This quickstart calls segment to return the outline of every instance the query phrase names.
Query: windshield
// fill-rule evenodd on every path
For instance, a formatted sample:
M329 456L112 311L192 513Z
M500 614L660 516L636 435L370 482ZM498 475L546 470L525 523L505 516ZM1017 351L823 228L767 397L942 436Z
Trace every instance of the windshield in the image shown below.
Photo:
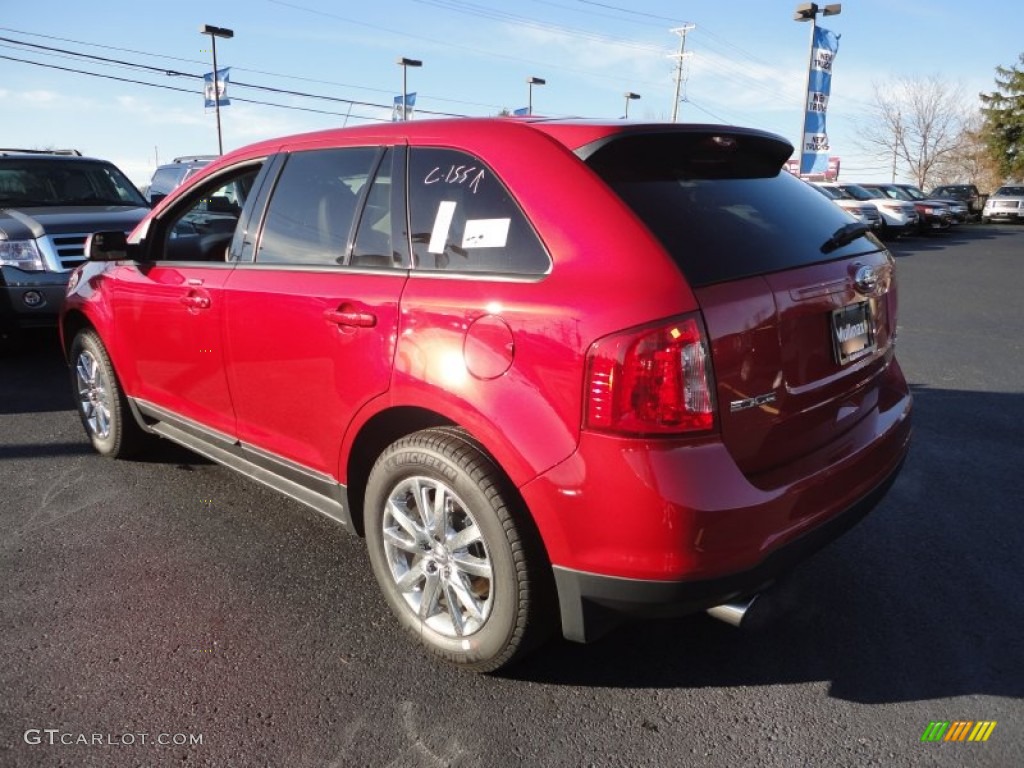
M996 192L996 196L1024 196L1024 186L1005 186L1007 187L1002 187Z
M146 206L145 202L136 188L115 166L104 162L59 159L19 158L7 157L0 164L0 205L7 207L111 205Z
M904 201L909 201L912 199L907 191L899 187L891 185L884 185L876 187L871 187L867 188L869 192L877 192L879 197L886 197L892 199Z
M924 200L926 197L919 188L912 186L904 186L900 187L910 199L917 200Z
M862 201L869 200L884 196L880 194L874 194L866 189L855 184L844 184L841 188L845 193L854 199Z

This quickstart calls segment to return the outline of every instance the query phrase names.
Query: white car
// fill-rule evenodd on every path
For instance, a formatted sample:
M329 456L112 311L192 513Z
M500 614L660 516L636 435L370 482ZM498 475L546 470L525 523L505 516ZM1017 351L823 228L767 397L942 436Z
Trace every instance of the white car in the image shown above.
M834 185L817 182L808 182L811 186L834 202L838 206L860 221L868 225L873 232L882 228L883 224L881 215L876 207L869 202L862 202L855 199Z
M919 216L915 207L912 203L888 198L884 193L866 189L858 184L842 182L836 182L830 185L841 190L856 200L869 203L875 206L882 218L883 224L880 234L896 236L904 233L917 231L919 222Z
M987 223L994 221L1013 221L1020 222L1024 221L1024 184L1002 186L994 194L989 197L984 206L982 214L982 222Z

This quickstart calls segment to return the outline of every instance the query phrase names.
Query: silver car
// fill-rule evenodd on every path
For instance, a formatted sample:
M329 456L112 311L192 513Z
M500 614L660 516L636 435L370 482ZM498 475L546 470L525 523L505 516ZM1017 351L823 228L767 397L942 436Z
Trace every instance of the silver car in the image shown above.
M993 221L1013 221L1017 222L1024 221L1024 185L1008 185L1000 187L986 202L982 214L982 222L987 223Z

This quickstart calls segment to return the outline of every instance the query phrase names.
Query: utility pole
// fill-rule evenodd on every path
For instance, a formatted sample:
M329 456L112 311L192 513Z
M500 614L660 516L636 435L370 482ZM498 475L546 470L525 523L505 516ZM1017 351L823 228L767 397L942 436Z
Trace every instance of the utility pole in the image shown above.
M901 112L897 112L897 120L896 120L894 141L892 163L892 174L891 183L895 183L896 179L897 163L897 155L898 149L902 141L902 117Z
M673 123L677 122L678 111L681 95L681 87L683 79L683 66L684 58L692 54L685 53L686 34L697 26L692 23L685 23L681 26L670 30L671 33L676 34L680 37L679 51L675 54L670 55L670 58L675 58L677 61L675 77L675 92L671 120Z

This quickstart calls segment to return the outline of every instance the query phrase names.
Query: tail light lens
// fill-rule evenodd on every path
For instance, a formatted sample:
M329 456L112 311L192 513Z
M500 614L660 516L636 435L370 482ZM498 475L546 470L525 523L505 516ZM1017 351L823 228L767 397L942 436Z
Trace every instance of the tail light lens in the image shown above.
M710 364L705 337L697 315L680 318L670 323L636 329L604 338L594 343L588 353L585 428L634 435L674 434L711 430L714 426L714 406Z

